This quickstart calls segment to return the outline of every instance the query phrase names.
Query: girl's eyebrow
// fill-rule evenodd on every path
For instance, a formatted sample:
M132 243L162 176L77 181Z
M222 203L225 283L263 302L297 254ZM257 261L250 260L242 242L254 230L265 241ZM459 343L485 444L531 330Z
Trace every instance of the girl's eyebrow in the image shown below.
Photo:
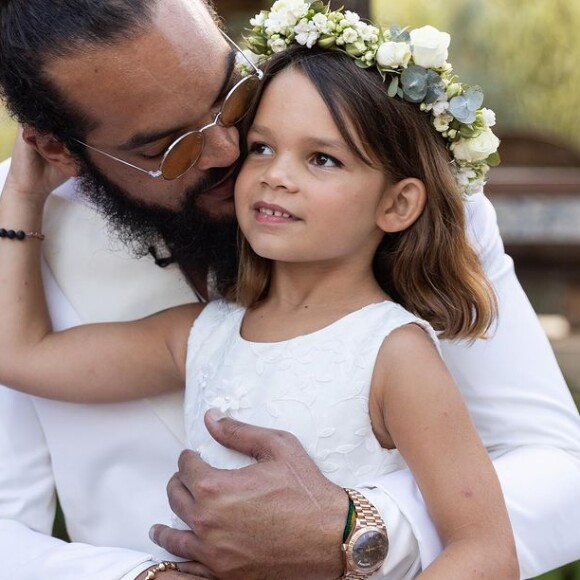
M321 138L313 136L311 137L307 137L303 140L307 145L313 148L334 149L346 152L350 152L350 149L343 139ZM255 133L266 138L272 138L273 135L271 130L267 126L253 124L248 131L248 134Z

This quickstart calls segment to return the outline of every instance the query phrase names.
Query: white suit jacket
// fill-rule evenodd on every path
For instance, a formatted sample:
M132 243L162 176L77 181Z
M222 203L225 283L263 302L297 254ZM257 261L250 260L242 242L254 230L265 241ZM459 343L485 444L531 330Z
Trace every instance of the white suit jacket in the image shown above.
M167 521L168 509L165 487L174 470L184 439L181 393L114 405L82 405L43 400L0 387L0 580L37 580L45 578L101 580L132 579L150 564L154 548L147 536L150 524ZM555 359L533 312L516 279L511 260L504 255L492 206L482 195L468 202L473 239L499 295L501 317L494 338L471 345L443 343L445 358L461 388L480 433L495 460L514 528L523 578L529 578L580 557L580 421ZM79 203L65 199L74 186L71 181L62 188L65 198L52 196L45 215L45 285L55 329L86 322L131 319L195 299L177 268L158 269L150 258L135 260L108 239L102 219ZM423 567L438 554L441 546L411 475L405 471L386 476L379 481L361 481L359 488L378 506L389 528L392 577L397 578L397 571L412 564L418 546ZM50 538L57 489L73 544ZM0 185L4 182L7 165L0 165Z

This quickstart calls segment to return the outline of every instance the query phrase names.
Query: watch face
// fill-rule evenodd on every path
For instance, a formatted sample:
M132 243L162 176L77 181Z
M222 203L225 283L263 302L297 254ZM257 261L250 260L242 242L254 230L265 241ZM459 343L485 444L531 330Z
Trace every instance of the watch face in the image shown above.
M378 530L371 530L364 531L354 542L352 550L352 559L354 564L361 570L368 570L381 564L386 557L388 546L386 535Z

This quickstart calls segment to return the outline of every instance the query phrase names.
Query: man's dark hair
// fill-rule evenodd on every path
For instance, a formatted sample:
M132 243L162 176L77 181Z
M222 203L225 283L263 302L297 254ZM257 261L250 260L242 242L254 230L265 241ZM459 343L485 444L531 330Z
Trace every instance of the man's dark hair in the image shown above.
M55 87L46 74L46 66L51 60L89 51L95 47L110 45L120 41L138 37L150 23L158 0L0 0L0 94L10 111L20 123L29 125L42 133L49 133L68 145L72 138L83 139L92 126L92 121L76 107Z

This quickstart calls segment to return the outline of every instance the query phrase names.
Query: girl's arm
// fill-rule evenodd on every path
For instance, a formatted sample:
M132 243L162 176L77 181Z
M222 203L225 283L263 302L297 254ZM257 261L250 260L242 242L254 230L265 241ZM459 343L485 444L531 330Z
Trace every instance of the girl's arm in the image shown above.
M443 553L419 576L425 580L433 578L449 580L471 578L509 579L519 577L515 545L500 485L490 459L477 434L455 383L427 334L416 325L408 325L395 331L385 340L378 357L373 380L370 408L374 431L381 442L388 445L392 440L406 460L421 491L444 546Z
M45 299L40 270L40 240L32 236L20 240L1 237L0 242L0 310L2 314L0 328L0 382L34 395L77 402L111 402L147 396L183 387L187 338L192 324L203 306L190 305L174 308L135 322L80 326L63 332L53 333ZM43 208L48 194L58 182L58 175L19 135L11 167L0 201L0 228L41 233Z

